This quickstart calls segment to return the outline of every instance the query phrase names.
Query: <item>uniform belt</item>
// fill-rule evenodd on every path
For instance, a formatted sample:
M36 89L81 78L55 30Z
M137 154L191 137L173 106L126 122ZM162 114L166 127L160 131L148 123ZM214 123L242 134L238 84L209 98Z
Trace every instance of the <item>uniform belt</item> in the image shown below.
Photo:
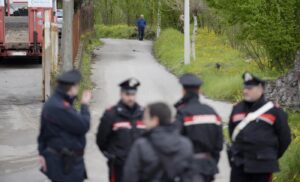
M195 155L194 153L194 158L197 159L211 159L212 157L210 153L196 153Z
M84 150L70 150L69 152L78 157L82 157L84 154ZM51 153L58 155L63 155L63 151L62 150L58 150L48 147L47 150L48 151Z

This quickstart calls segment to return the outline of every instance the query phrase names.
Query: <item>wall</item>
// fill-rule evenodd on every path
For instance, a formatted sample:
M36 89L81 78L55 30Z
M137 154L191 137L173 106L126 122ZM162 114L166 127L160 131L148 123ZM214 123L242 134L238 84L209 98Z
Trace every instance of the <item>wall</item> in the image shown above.
M287 74L273 81L269 81L266 86L266 97L271 100L277 102L284 107L288 108L293 110L300 111L300 51L299 49L296 56L295 65L294 69L290 70Z

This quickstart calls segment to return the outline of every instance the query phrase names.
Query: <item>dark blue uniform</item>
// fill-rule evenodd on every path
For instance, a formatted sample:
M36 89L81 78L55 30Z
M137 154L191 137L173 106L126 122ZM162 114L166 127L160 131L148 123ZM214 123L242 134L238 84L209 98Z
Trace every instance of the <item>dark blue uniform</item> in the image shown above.
M85 135L88 131L90 126L90 113L87 105L81 105L81 110L79 114L73 107L74 98L71 98L61 90L57 89L55 92L44 105L41 116L41 124L40 133L38 139L38 146L39 154L45 157L47 168L46 174L52 181L75 182L82 182L86 176L85 165L84 166L83 154L86 143Z
M231 153L230 160L232 165L231 180L233 182L245 181L246 182L265 182L269 181L273 172L279 171L278 159L284 154L291 141L291 136L289 127L287 121L287 115L281 108L275 107L273 108L256 119L256 121L249 124L243 129L237 137L231 148ZM268 102L263 97L254 103L243 101L234 106L230 117L229 126L229 132L231 137L236 126L246 117L249 112L254 112Z
M139 40L143 40L144 38L144 34L145 28L147 23L146 23L145 19L141 18L140 17L137 21L136 26L137 24L138 30Z
M275 106L252 121L243 128L238 134L229 149L229 158L232 168L230 182L268 182L272 181L272 173L279 171L278 159L284 154L291 142L291 135L287 120L287 114L280 108ZM254 101L249 101L243 100L234 106L229 121L229 132L231 138L236 128L246 118L248 114L256 111L263 107L267 102L262 94L258 100ZM251 89L254 87L263 87L265 85L265 81L247 72L243 74L244 84L244 89Z
M216 113L214 109L207 105L203 104L199 101L199 89L203 82L196 76L192 74L185 74L180 78L180 82L183 86L186 92L184 96L180 101L175 104L177 110L176 119L176 123L180 129L183 135L190 139L193 145L194 149L194 154L195 162L197 173L201 175L205 180L203 181L212 181L214 176L218 171L217 165L220 157L220 153L223 147L223 139L222 124L220 116Z
M117 105L111 108L106 110L102 116L97 135L97 143L100 149L107 158L110 172L110 182L120 182L122 177L123 169L124 164L125 166L125 161L129 153L131 147L134 141L142 135L144 130L145 126L142 121L143 113L143 108L136 104L132 109L128 107L120 101Z

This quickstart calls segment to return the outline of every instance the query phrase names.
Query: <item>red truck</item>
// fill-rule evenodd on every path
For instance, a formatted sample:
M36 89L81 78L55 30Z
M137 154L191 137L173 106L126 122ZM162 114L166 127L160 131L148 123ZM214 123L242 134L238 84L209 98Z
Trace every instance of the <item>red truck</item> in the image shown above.
M41 58L42 54L43 33L44 19L44 14L45 10L52 10L54 0L0 0L0 59L4 57L17 56L26 56L37 57Z

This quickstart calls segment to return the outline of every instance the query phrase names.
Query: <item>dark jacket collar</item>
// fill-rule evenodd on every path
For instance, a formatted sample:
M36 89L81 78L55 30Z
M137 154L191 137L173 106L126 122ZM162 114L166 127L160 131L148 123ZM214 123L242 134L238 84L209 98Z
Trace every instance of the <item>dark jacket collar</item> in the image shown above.
M72 97L68 95L68 94L61 90L61 89L58 88L56 89L54 94L60 97L64 100L71 104L72 106L74 102L74 101L76 98L77 97Z
M255 111L261 107L266 104L267 101L266 100L264 96L263 95L260 99L255 102L250 102L244 101L244 104L248 112L251 112Z
M118 113L119 114L129 119L132 118L134 118L142 116L143 112L143 109L139 104L135 103L135 105L131 108L129 107L121 101L119 101L117 105L116 109Z
M185 104L196 102L199 102L199 94L194 92L189 92L185 94L182 99L180 99L175 105L174 104L175 108L177 108Z
M150 130L145 132L144 135L147 138L151 140L153 144L157 147L160 152L167 154L173 153L179 150L180 146L180 142L179 133L175 125L173 124L168 124L170 125L159 126Z

